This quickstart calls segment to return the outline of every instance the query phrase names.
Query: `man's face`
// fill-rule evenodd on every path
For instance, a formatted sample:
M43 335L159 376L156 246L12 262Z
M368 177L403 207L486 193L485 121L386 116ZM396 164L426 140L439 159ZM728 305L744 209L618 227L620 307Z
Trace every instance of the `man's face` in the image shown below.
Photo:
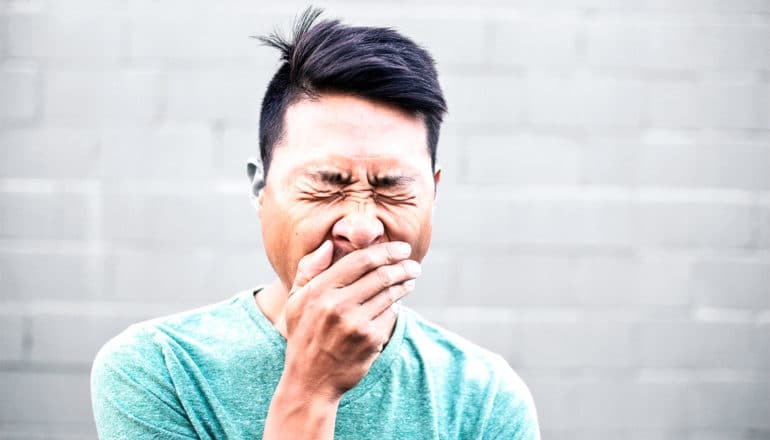
M259 198L263 239L267 256L283 284L289 289L294 280L298 261L328 239L332 240L335 250L334 261L354 250L387 241L404 241L412 246L412 259L421 261L428 250L431 235L434 194L439 174L433 175L427 145L427 130L422 118L408 114L393 107L352 96L329 94L312 100L304 98L288 107L285 117L285 136L274 149L268 178Z

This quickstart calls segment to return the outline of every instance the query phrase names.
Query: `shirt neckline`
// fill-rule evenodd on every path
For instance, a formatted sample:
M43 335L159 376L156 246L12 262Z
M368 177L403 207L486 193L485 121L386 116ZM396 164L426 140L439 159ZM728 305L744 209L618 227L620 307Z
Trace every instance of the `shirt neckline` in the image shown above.
M386 374L391 364L399 354L404 338L406 321L403 307L401 307L397 317L395 327L388 343L362 380L353 388L345 393L340 401L339 409L361 397ZM278 331L257 305L255 295L265 287L260 285L259 287L241 292L239 299L251 319L269 341L280 353L282 361L285 357L286 340Z

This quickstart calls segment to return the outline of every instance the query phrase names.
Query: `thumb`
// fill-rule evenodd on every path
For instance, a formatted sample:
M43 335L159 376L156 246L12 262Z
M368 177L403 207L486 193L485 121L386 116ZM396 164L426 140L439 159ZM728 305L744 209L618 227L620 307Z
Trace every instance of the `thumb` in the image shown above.
M290 296L303 287L319 274L329 267L332 259L332 253L333 247L330 240L325 240L316 250L300 259L292 288L290 292Z

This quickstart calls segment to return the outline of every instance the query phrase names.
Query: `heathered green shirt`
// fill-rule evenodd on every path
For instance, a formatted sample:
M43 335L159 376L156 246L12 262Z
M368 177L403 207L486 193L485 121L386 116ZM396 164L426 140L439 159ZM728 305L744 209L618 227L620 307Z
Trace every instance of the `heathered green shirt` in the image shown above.
M284 366L286 342L253 301L254 291L245 291L228 300L198 309L133 325L105 345L94 360L91 379L93 406L97 428L102 439L189 439L260 439L271 400ZM502 358L426 321L410 309L402 306L391 340L361 382L342 397L336 418L335 439L540 439L535 409L528 389Z

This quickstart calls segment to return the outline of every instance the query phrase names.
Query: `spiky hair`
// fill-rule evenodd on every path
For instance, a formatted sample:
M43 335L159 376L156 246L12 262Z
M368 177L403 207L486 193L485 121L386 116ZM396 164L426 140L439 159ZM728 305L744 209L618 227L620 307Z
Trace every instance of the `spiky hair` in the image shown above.
M266 179L272 157L273 149L284 133L284 116L288 106L300 99L327 93L345 93L392 105L405 111L422 117L426 123L428 147L432 166L435 167L436 151L441 123L447 108L437 77L434 60L423 48L391 28L375 27L358 27L341 24L338 20L325 20L315 23L323 10L310 7L297 19L290 41L276 32L268 36L255 37L263 43L280 51L282 63L270 82L262 102L260 121L260 152Z

